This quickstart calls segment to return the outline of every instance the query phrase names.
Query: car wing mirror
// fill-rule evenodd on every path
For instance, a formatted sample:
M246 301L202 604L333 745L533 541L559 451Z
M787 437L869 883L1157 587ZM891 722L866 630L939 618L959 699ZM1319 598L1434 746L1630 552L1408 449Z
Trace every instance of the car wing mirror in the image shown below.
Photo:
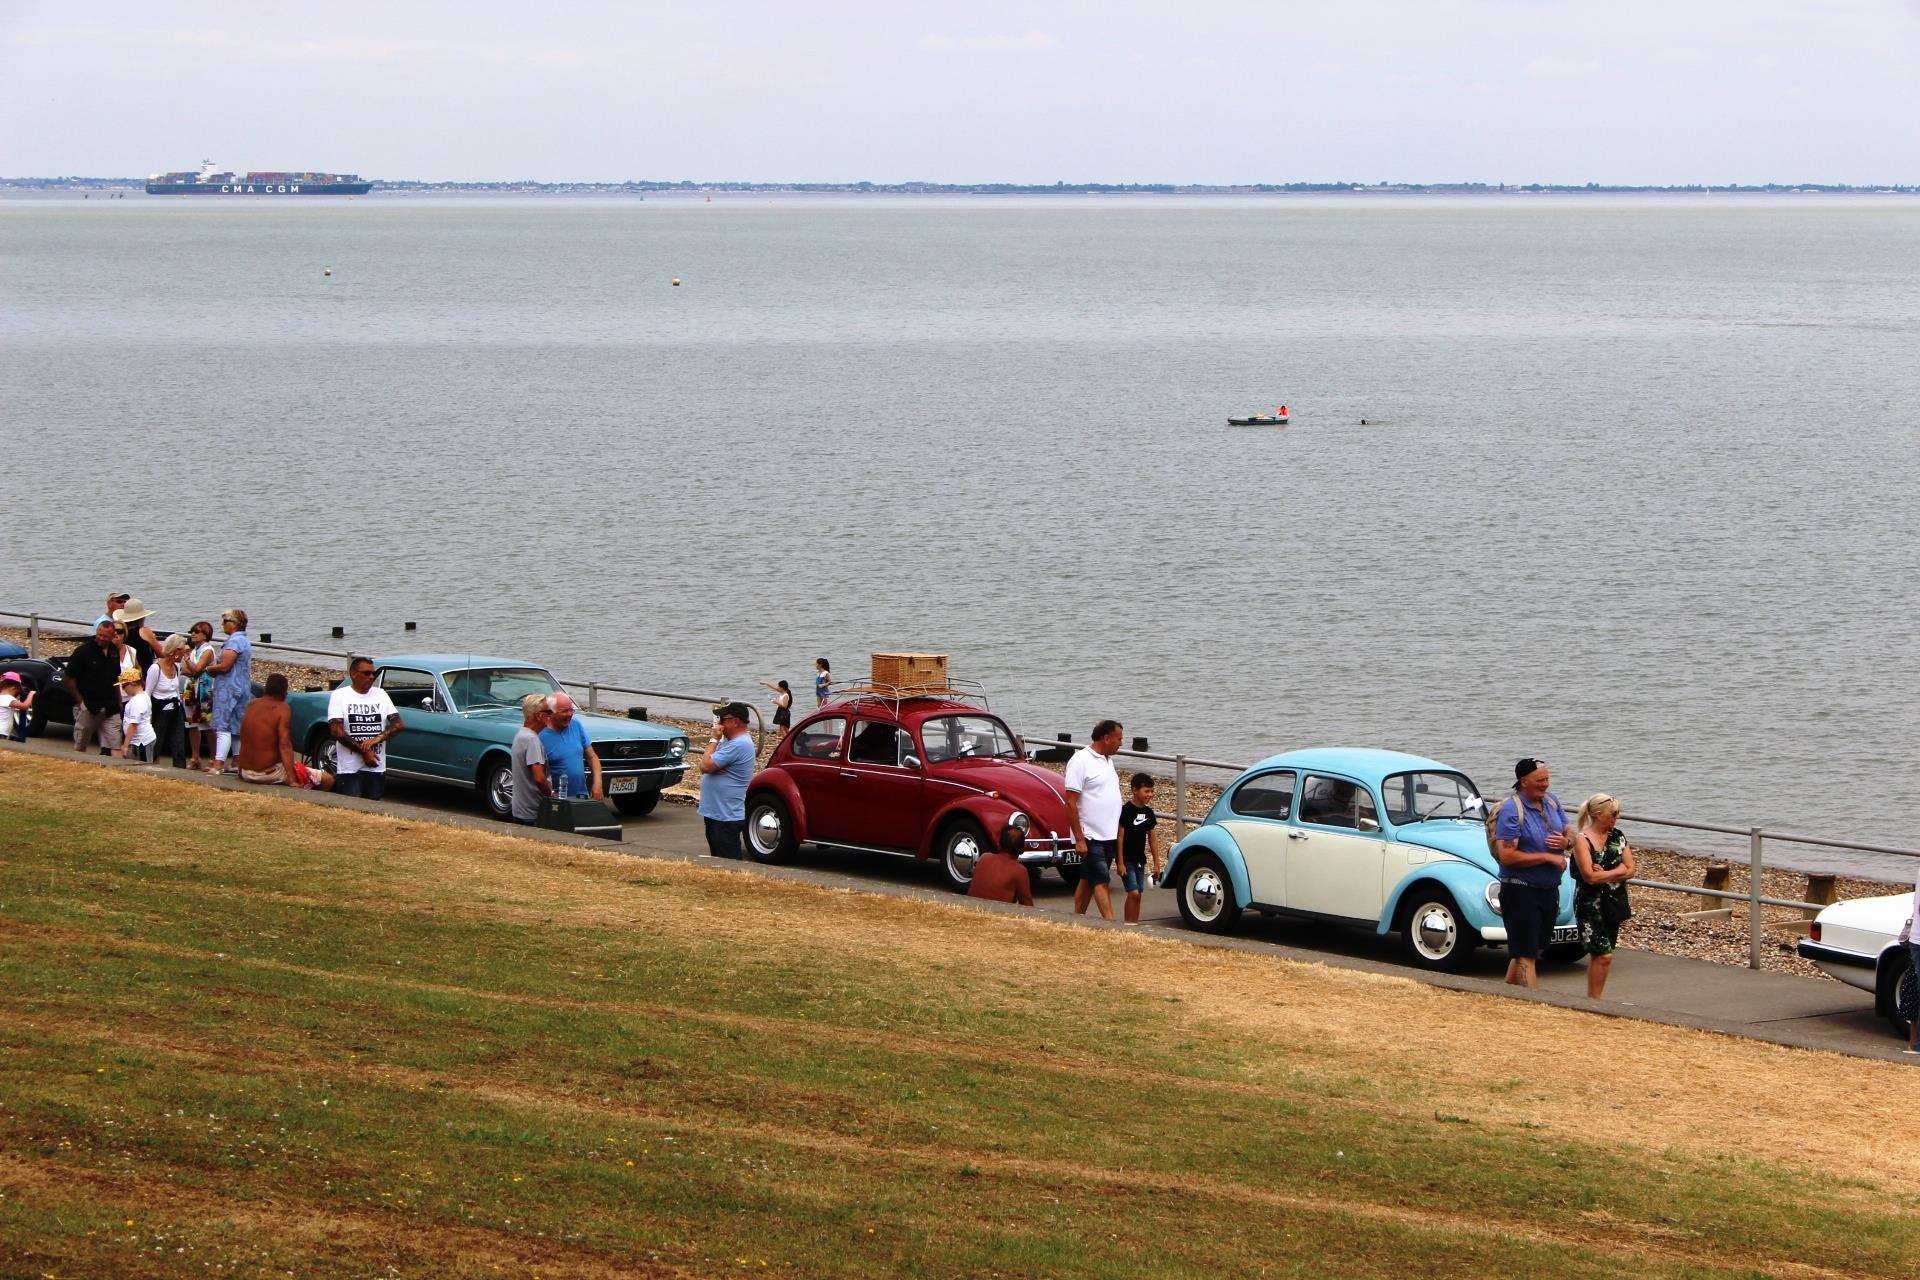
M923 763L920 757L912 752L907 752L902 758L902 764L905 768L917 771L923 769Z
M1381 829L1380 824L1376 819L1364 816L1360 816L1357 821L1357 829L1364 833L1375 833Z

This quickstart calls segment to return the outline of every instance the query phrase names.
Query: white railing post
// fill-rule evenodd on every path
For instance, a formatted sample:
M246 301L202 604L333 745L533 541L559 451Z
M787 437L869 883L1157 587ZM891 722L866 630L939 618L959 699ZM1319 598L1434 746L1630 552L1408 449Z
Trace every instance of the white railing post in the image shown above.
M1176 841L1184 837L1187 819L1187 763L1185 754L1176 754L1175 767L1175 837Z
M599 705L599 686L597 682L589 682L588 689L587 708L589 712L597 712Z
M1750 829L1749 944L1749 967L1754 970L1761 970L1763 937L1762 918L1763 837L1760 827L1754 827Z

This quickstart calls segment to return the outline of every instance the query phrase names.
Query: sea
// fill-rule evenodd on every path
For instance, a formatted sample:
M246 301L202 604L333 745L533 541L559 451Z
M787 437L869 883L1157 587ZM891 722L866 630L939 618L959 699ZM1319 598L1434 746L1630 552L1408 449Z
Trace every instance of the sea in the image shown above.
M758 680L787 678L808 709L814 657L857 679L874 650L940 652L1024 733L1049 739L1115 716L1153 749L1236 763L1307 745L1387 746L1439 758L1504 792L1518 756L1546 759L1568 806L1604 789L1636 814L1920 848L1903 804L1920 790L1914 598L1920 575L1920 200L1824 197L579 198L374 195L361 199L0 199L0 609L91 618L111 588L139 594L164 630L241 605L277 642L335 648L477 652L543 661L568 678L769 702ZM1911 877L1914 860L1773 843L1768 861ZM1226 418L1283 404L1288 427L1230 428Z

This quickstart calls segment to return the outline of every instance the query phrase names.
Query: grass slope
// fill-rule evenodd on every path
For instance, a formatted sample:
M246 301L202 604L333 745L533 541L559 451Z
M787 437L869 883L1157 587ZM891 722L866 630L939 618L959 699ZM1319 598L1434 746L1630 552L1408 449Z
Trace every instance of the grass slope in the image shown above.
M1410 982L516 839L391 820L9 753L0 756L0 1270L9 1275L833 1276L1911 1275L1920 1264L1920 1152L1911 1138L1920 1076L1892 1067L1429 988Z

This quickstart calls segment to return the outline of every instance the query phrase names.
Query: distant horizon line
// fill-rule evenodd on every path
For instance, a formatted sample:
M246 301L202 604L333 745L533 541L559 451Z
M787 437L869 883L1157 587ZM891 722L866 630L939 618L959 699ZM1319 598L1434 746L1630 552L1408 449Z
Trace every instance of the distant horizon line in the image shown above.
M1409 193L1470 194L1796 194L1920 194L1920 183L1765 182L1761 183L1523 183L1468 181L1404 182L1305 181L1224 183L1124 182L938 182L927 180L884 182L861 180L837 182L656 179L587 180L581 179L401 179L361 178L379 191L588 191L662 193L929 194L1171 194L1378 194ZM59 176L0 177L0 188L142 188L147 177Z

